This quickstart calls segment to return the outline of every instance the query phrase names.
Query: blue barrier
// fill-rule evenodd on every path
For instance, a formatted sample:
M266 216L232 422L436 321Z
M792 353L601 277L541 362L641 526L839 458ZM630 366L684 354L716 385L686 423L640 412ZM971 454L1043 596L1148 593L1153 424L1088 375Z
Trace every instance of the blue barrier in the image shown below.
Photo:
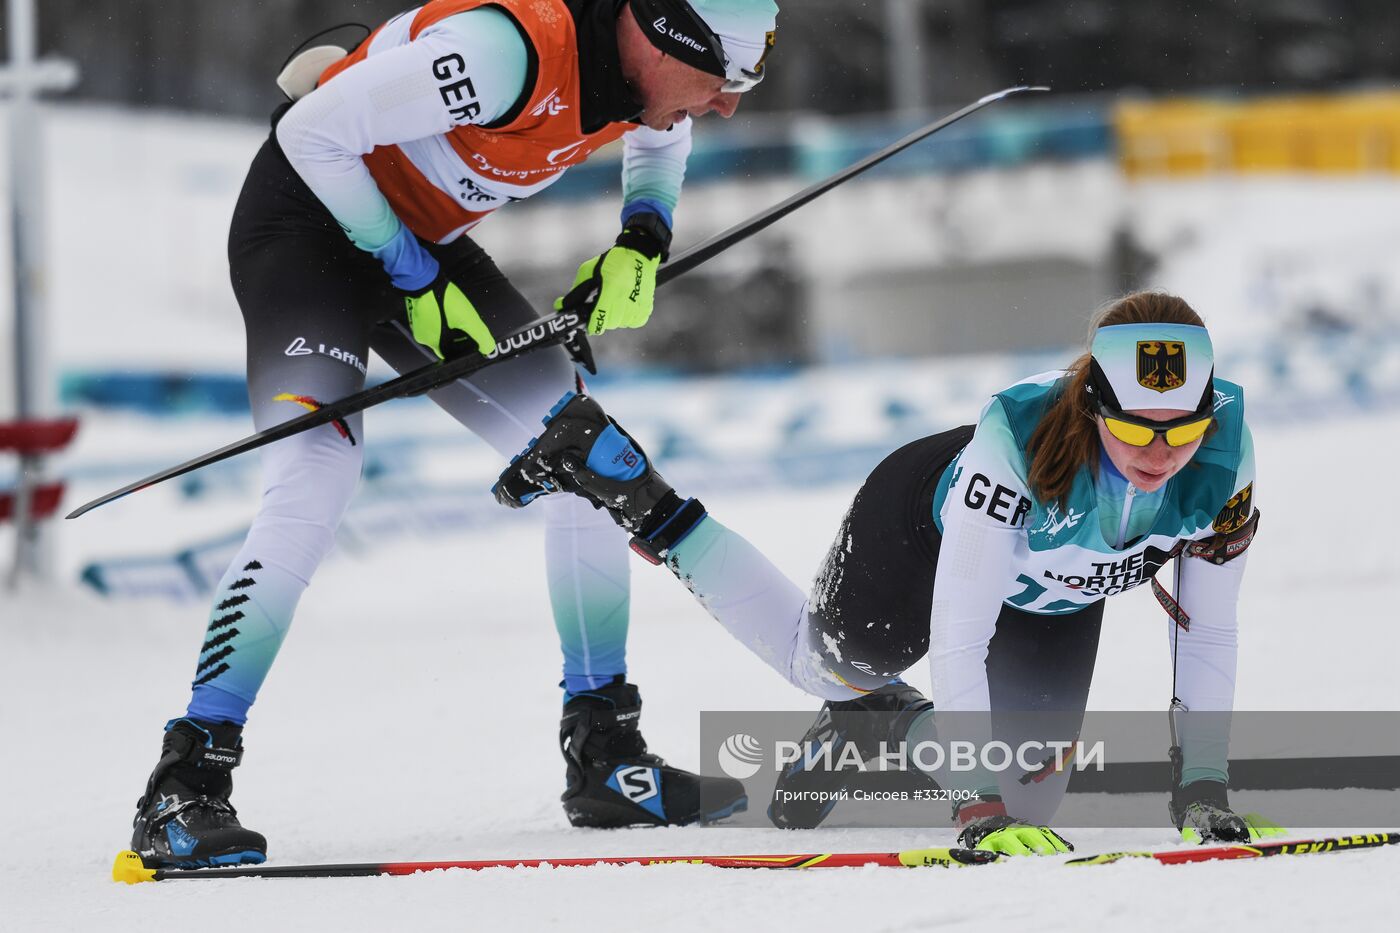
M115 408L154 414L214 413L225 414L245 413L249 410L246 383L242 375L192 372L152 371L91 372L77 371L61 373L59 391L63 405L91 408Z
M872 171L870 177L892 177L933 172L955 172L987 167L1008 168L1039 159L1080 159L1107 156L1116 151L1112 116L1107 106L1078 104L1007 109L979 116L975 121L957 124L939 133L937 138L904 153ZM686 170L687 185L794 174L806 179L825 177L925 125L907 118L893 119L793 123L788 129L789 140L754 142L750 136L710 129L698 134ZM620 161L616 159L595 159L572 169L550 189L550 198L583 199L620 191Z

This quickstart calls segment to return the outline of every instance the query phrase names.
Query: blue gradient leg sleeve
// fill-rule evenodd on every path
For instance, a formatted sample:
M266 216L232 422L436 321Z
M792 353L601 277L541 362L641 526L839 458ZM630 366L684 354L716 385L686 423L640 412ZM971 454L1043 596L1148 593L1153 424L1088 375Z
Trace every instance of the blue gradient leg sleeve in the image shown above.
M626 672L626 642L629 624L630 567L625 535L605 512L574 496L552 496L540 500L546 515L546 569L549 595L564 657L564 686L571 695L599 688Z
M746 540L707 515L690 534L672 549L666 563L724 629L792 684L826 700L848 700L865 693L848 686L827 667L819 653L808 648L808 601L805 593Z
M187 716L206 721L245 724L247 715L289 629L296 605L306 584L283 571L267 567L249 554L241 552L220 584L199 659Z
M199 657L187 716L205 721L243 724L289 628L298 602L318 566L332 548L337 527L357 483L362 461L362 446L350 444L333 426L324 426L266 447L263 456L263 496L260 508L241 549L218 585ZM357 436L362 434L359 415L351 417L350 425Z
M572 495L542 497L537 506L545 512L546 583L563 652L566 687L577 692L599 688L626 671L625 652L629 614L629 553L626 536L605 514ZM542 428L542 419L564 392L579 389L573 363L561 347L551 347L501 362L429 393L429 398L508 459L517 454ZM535 320L536 312L482 253L480 259L455 279L498 335ZM402 322L376 331L373 349L401 373L433 361L431 353L415 342Z

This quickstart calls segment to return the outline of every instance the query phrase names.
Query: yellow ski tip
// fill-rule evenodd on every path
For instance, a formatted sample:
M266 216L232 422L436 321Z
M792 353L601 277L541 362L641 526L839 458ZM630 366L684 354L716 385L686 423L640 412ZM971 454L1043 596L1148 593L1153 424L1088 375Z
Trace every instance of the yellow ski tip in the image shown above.
M112 873L114 882L133 884L155 880L156 869L146 868L139 855L135 851L127 850L119 853L116 858Z

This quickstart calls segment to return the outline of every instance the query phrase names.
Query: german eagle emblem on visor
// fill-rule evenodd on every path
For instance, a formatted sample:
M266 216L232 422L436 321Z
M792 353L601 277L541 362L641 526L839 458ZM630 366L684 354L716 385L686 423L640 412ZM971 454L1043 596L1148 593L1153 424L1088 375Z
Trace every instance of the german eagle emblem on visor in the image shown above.
M1137 379L1141 386L1162 393L1182 387L1186 379L1186 359L1184 343L1179 341L1158 341L1137 341Z

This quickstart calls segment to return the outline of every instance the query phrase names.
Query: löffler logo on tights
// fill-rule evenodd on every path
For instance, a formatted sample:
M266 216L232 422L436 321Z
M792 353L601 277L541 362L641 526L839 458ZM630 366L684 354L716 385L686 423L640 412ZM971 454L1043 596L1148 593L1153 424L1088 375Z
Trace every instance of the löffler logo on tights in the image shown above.
M284 352L284 356L297 357L320 354L351 366L362 374L367 374L367 367L365 363L357 354L334 347L329 348L323 343L316 344L314 348L308 344L304 337L298 336L289 345Z

